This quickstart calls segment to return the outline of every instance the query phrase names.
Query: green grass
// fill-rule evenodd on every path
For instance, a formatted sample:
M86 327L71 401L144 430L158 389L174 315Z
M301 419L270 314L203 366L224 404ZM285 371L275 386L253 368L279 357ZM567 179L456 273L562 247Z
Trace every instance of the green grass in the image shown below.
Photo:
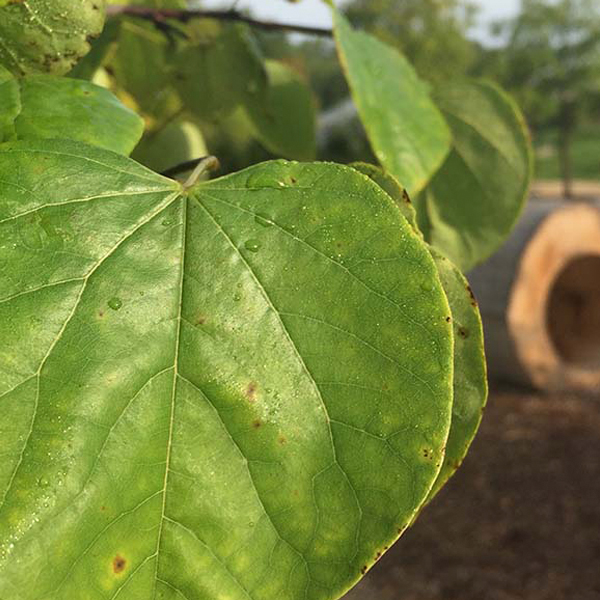
M600 123L584 126L576 133L572 149L573 175L575 179L600 180ZM555 179L560 178L557 144L558 132L554 130L549 130L540 133L534 141L536 157L536 165L535 178L540 179Z

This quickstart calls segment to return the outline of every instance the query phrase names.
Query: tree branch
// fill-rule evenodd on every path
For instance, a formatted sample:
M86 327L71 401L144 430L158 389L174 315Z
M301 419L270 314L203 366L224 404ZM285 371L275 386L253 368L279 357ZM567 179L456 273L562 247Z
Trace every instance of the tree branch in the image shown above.
M142 6L109 5L106 10L108 16L127 15L159 23L171 19L183 22L198 18L210 18L219 20L245 23L257 29L272 31L292 32L315 36L332 37L333 33L330 29L256 20L235 10L220 11L216 10L159 9L155 9Z

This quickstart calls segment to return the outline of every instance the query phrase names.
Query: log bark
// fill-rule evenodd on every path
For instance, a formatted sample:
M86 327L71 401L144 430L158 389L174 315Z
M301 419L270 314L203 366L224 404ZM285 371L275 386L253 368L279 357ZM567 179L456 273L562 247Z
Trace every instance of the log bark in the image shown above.
M497 254L468 275L481 308L485 332L489 371L491 378L548 390L572 390L595 393L600 391L600 205L533 200L529 205L510 238Z

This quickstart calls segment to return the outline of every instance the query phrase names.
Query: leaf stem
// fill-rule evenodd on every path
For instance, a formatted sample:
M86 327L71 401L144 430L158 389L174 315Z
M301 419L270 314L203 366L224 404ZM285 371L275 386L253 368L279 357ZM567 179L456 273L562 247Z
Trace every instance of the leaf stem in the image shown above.
M284 31L316 36L332 37L333 33L331 29L267 21L261 21L248 16L234 9L230 10L157 9L143 6L110 5L106 10L108 16L126 15L136 17L157 23L161 23L169 19L178 20L184 22L199 18L210 18L224 21L243 22L255 28L270 31Z
M188 178L183 184L184 191L195 185L199 178L206 172L217 170L220 166L219 160L214 156L206 156L186 162L171 168L162 173L165 176L169 176L188 171L192 168L194 169Z

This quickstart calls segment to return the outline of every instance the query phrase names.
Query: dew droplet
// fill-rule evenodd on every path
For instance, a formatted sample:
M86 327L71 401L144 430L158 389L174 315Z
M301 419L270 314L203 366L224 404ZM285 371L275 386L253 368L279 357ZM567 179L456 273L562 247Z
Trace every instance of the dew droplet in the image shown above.
M264 227L269 227L273 225L273 223L268 216L264 215L258 214L255 217L255 222L260 225Z
M247 250L253 252L258 252L259 250L261 245L259 241L255 239L251 239L246 241L244 245Z
M246 182L246 187L251 189L272 188L278 189L285 186L285 184L280 177L277 177L273 174L259 168L249 176Z
M123 303L121 299L117 297L113 297L108 301L108 305L111 309L115 310L119 310L122 307Z

